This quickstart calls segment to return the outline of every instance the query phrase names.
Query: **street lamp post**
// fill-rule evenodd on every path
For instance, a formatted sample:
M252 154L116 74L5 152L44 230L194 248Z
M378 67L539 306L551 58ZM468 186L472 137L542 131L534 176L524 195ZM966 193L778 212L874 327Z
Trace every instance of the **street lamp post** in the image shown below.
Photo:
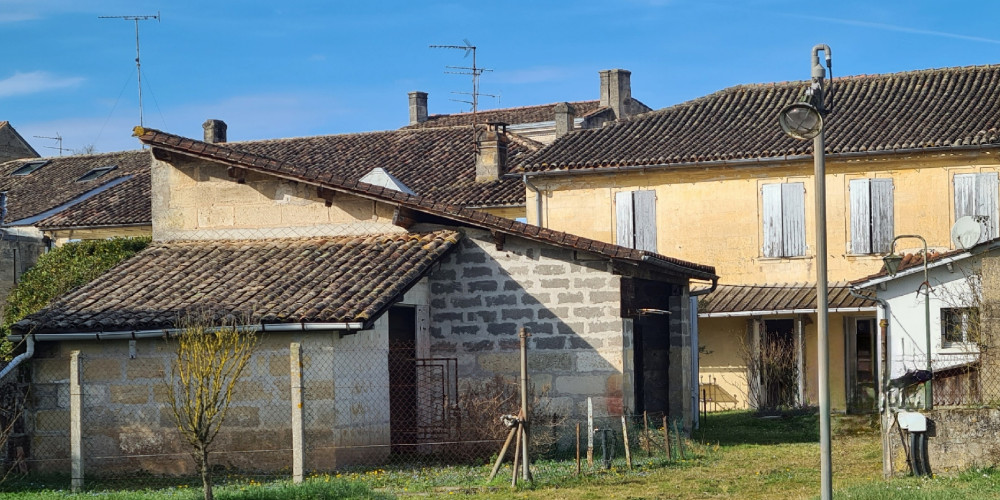
M806 101L787 106L779 113L779 124L786 134L794 138L805 140L813 139L815 201L817 293L818 380L820 423L821 472L821 500L832 500L832 477L829 364L828 298L825 170L825 148L823 128L823 115L829 111L824 108L823 87L826 72L819 61L819 51L824 52L827 67L831 68L831 51L829 45L819 44L812 48L811 69L812 83L806 93Z
M924 282L920 286L924 288L925 300L925 314L926 368L931 378L924 382L924 409L929 410L933 408L933 378L931 344L930 315L930 302L929 298L930 286L928 275L928 248L926 240L920 235L899 235L894 238L891 243L890 253L883 258L889 276L895 276L902 261L902 257L894 253L896 241L905 238L915 238L921 240L924 248L923 259Z

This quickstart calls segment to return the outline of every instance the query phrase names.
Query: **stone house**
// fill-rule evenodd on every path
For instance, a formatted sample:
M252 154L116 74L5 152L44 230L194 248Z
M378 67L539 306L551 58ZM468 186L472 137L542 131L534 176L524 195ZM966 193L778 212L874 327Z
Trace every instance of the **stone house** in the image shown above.
M370 149L385 148L387 135L361 134L342 138L349 147L310 149L311 139L226 144L191 140L155 130L136 129L139 139L151 148L152 246L96 280L15 325L15 335L31 340L17 363L30 362L28 375L39 397L30 417L34 439L31 454L37 465L64 466L71 452L58 443L77 442L104 461L89 468L141 467L145 470L180 471L184 466L158 453L179 452L176 443L163 441L171 425L161 387L173 346L161 339L177 333L177 317L186 310L209 309L217 315L245 314L252 319L245 328L264 336L249 380L234 402L236 419L224 435L228 464L265 468L288 466L286 450L296 431L289 419L289 400L301 389L306 468L327 469L359 461L378 461L399 450L426 445L433 427L449 424L441 401L456 401L459 385L517 374L518 330L530 330L529 376L537 389L545 391L554 411L577 418L585 412L588 396L601 414L661 411L690 428L691 404L690 281L715 282L712 267L538 227L402 191L398 185L377 186L341 176L338 156L356 159L361 170L380 166ZM67 402L66 380L76 376L69 366L76 366L85 397L77 406ZM72 420L74 413L94 416L81 437L60 423ZM427 385L422 377L427 365L446 373ZM287 368L301 354L302 373L297 380ZM126 464L130 455L152 452L156 457ZM428 395L428 388L444 382L452 388ZM397 137L424 138L421 132L407 131ZM257 450L251 461L238 452ZM425 147L424 141L409 141L413 148Z
M591 238L716 264L722 282L717 291L704 297L699 306L698 345L706 348L699 365L704 388L728 396L729 408L747 406L752 385L766 386L771 382L750 381L741 343L754 350L764 338L790 345L797 355L799 380L784 403L813 405L817 400L815 280L816 269L812 142L793 140L781 131L776 117L784 106L801 100L807 81L736 86L663 109L634 116L599 129L574 131L524 160L516 167L538 191L527 190L528 221L551 229L572 231ZM828 254L831 404L838 411L871 411L874 400L865 396L875 375L870 369L875 353L876 303L851 297L848 282L878 271L895 235L921 234L937 252L954 250L949 234L953 222L966 215L982 220L984 239L997 236L1000 135L996 118L1000 115L1000 65L840 77L832 82L835 99L831 113L825 117ZM901 240L897 248L912 252L917 240Z

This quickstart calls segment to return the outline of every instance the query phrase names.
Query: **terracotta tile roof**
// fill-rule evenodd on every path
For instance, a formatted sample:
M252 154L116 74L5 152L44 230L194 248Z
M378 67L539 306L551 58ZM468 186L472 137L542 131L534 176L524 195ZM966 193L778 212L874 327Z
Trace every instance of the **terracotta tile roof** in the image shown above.
M39 222L34 226L44 229L114 226L131 226L150 225L152 220L151 209L151 196L150 173L148 169L135 174L132 178L113 188L100 193Z
M19 333L99 332L147 330L172 327L185 311L194 311L208 303L224 313L241 312L252 314L252 321L267 323L315 323L364 322L376 318L458 242L461 236L455 231L442 230L424 234L413 233L354 237L232 241L185 241L156 243L87 285L63 297L41 311L17 323L13 329Z
M555 120L555 113L554 109L557 103L548 104L477 111L475 118L476 123L481 124L492 122L502 122L510 125L543 122ZM474 115L470 112L453 114L437 114L428 116L427 121L402 128L407 129L413 129L443 127L447 127L459 125L472 125ZM576 117L581 117L599 108L600 100L591 101L578 101L569 103L574 109Z
M732 87L710 95L663 109L635 116L599 129L577 131L559 139L550 146L524 159L518 168L531 172L651 166L753 159L777 159L811 154L812 141L795 140L785 135L778 126L777 115L784 106L799 101L808 83L799 81ZM892 74L836 78L833 83L833 112L825 117L827 154L886 153L902 149L936 149L1000 144L1000 65L926 70Z
M308 166L316 177L334 176L357 180L376 167L383 168L415 192L429 199L468 206L496 206L523 205L525 201L525 189L519 178L503 178L490 182L476 182L472 127L449 127L417 130L402 130L257 141L225 143L228 148L283 162ZM511 165L520 157L538 148L540 144L519 138L512 141L508 147L508 159Z
M905 253L902 255L903 259L896 273L923 266L923 251L916 253ZM929 265L942 259L962 254L969 251L962 248L944 252L940 252L933 250L929 250L929 257L927 261ZM850 285L858 285L878 278L887 277L888 273L884 264L878 272L865 277L850 281ZM991 242L996 240L989 240Z
M395 205L402 208L459 223L568 249L590 252L609 258L638 264L655 266L659 271L696 279L717 279L714 267L693 263L654 253L623 247L537 226L529 225L483 212L419 196L415 196L345 178L332 173L234 150L227 144L211 144L155 130L136 127L135 133L143 143L153 146L155 155L157 149L176 153L318 186Z
M715 291L699 299L699 316L722 316L753 312L757 313L803 311L813 311L817 309L815 284L796 283L790 284L758 285L719 285ZM843 283L833 283L828 286L828 309L873 309L876 305L873 301L857 298L850 294L850 286Z
M0 164L0 191L8 192L8 212L5 223L33 217L55 208L65 205L98 188L125 177L148 173L151 161L150 153L146 150L100 154L15 160ZM48 161L45 165L28 175L22 176L9 175L27 162L40 160ZM117 168L92 181L78 182L76 181L90 170L115 164ZM150 201L147 196L143 208L147 214ZM124 210L128 207L117 207L115 211ZM124 185L117 185L113 190ZM150 220L147 215L146 224Z

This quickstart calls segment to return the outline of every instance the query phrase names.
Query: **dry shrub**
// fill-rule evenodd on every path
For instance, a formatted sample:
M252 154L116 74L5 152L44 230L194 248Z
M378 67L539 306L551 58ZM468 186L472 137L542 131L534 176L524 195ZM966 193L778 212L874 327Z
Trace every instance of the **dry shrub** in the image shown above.
M482 458L497 454L510 431L501 421L502 415L517 415L520 409L520 386L517 380L497 375L485 381L466 382L461 388L459 396L459 409L461 418L459 432L459 440L467 443L467 458ZM534 384L528 385L529 438L529 452L533 459L549 456L557 451L558 429L567 417L553 410L547 389L537 392ZM513 453L513 445L508 453Z
M0 385L0 485L12 474L27 474L27 466L24 461L23 448L14 445L10 440L15 433L23 432L23 422L24 404L26 397L25 388L14 382L10 382Z
M798 377L798 369L794 341L787 339L783 339L776 335L764 335L759 345L754 346L742 339L740 348L741 354L747 366L746 379L748 391L746 396L749 406L759 411L772 411L796 406Z

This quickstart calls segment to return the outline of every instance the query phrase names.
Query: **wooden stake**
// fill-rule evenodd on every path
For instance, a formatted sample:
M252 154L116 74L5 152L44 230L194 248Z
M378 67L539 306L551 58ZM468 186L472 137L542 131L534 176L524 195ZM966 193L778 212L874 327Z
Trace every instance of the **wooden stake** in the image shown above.
M623 431L623 437L625 452L626 460L629 470L632 470L632 463L628 433L626 417L623 415L621 418L622 427Z
M668 460L672 460L671 451L669 441L669 428L667 424L667 418L665 414L662 419L663 430L664 450Z
M645 441L644 446L647 456L647 457L651 456L650 445L649 429L648 420L648 415L645 410L643 414L644 431Z
M516 434L514 459L512 466L512 473L511 486L515 487L516 485L518 469L521 447L521 438L522 434L520 421L515 429Z
M498 472L510 444L514 437L517 429L517 425L510 430L492 470L487 481L491 481L495 477Z
M588 438L587 455L588 467L593 468L594 433L593 414L593 408L592 397L587 397L588 423L588 428L587 432Z

